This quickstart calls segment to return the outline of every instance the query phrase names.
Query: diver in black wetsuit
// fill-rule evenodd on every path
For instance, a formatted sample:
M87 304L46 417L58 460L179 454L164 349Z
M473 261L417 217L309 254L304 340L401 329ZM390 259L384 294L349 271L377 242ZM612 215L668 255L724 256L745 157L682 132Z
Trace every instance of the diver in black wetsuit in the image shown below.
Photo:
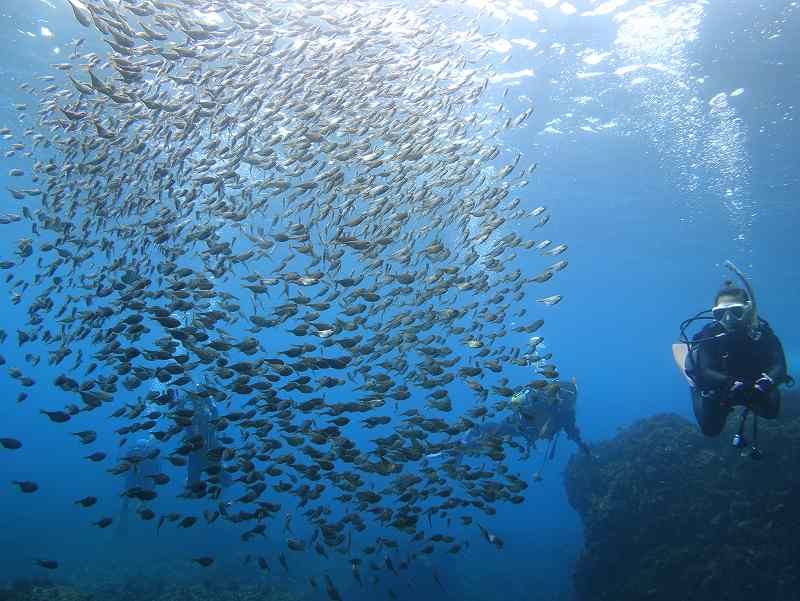
M504 420L481 423L472 428L464 441L464 451L468 453L472 449L477 448L489 438L524 438L527 448L525 454L526 458L539 440L547 440L549 445L545 458L552 458L559 433L563 431L569 439L576 443L585 454L591 455L589 447L582 438L576 420L577 384L573 382L559 382L556 394L550 395L530 385L522 387L510 399L511 412Z
M579 428L576 423L577 383L573 382L559 382L556 394L552 396L542 392L537 392L532 385L517 392L512 398L511 403L515 410L508 420L521 432L527 434L526 438L532 439L534 443L538 439L548 439L551 445L550 456L554 453L556 439L562 430L585 454L591 455L590 449L581 436Z
M716 436L722 431L728 416L735 406L744 406L738 435L734 439L734 446L745 446L742 428L748 411L768 419L774 419L779 413L781 401L779 385L788 382L786 361L781 343L767 322L758 317L751 286L740 272L730 262L729 267L742 279L747 289L737 288L730 281L717 293L710 317L699 314L682 325L682 331L694 319L712 319L688 342L689 350L685 363L685 372L692 384L691 392L694 412L701 430L706 436ZM751 456L757 458L760 454L754 442Z
M687 373L697 385L692 390L694 411L702 431L709 436L716 436L722 431L728 414L733 406L750 404L757 415L770 419L777 417L780 407L781 396L778 386L786 380L786 362L781 343L767 322L760 318L757 328L748 327L745 307L747 302L746 291L734 288L725 288L718 294L713 312L716 318L693 337L694 341L708 339L694 346L687 363Z

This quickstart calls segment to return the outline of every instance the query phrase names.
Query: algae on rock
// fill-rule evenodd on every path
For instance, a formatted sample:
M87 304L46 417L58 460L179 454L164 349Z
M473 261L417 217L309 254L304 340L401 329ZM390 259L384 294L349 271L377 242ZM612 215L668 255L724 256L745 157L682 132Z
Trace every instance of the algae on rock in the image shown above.
M699 601L713 598L731 601L762 599L800 601L800 574L797 569L800 550L800 474L800 418L759 421L759 444L765 454L759 462L744 456L729 444L738 420L731 416L726 430L717 438L705 438L694 423L676 415L662 414L636 422L613 439L593 446L594 459L573 455L564 477L570 504L581 514L585 532L585 549L575 568L575 587L580 601L684 600Z

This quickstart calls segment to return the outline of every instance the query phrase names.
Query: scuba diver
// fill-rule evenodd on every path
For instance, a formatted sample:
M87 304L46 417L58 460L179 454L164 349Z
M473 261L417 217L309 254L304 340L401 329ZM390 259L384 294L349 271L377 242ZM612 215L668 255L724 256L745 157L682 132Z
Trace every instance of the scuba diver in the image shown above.
M524 387L512 396L511 401L513 412L506 420L510 423L528 439L532 441L534 448L536 439L545 439L551 442L548 455L553 456L558 436L562 430L567 437L579 446L584 453L591 454L588 445L582 440L579 428L576 423L576 403L578 391L576 380L570 382L559 382L555 394L549 394L542 390L538 391L531 385Z
M534 474L534 481L541 481L541 474L545 461L554 459L559 434L563 431L569 440L573 441L587 457L592 458L590 447L581 437L580 430L576 423L576 403L578 391L575 378L570 382L559 382L554 395L543 388L538 391L531 385L524 387L512 396L511 403L514 412L506 419L511 422L521 431L528 433L528 437L533 434L533 449L537 439L548 440L548 448L542 459L542 464Z
M232 483L231 475L222 468L222 446L218 440L216 427L219 421L219 416L215 400L203 386L191 380L180 390L174 386L168 387L161 384L156 384L165 401L160 404L168 404L171 409L177 413L183 427L181 444L177 452L186 457L187 472L184 497L199 498L211 493L216 499L221 493L222 489ZM184 328L190 326L194 319L194 311L177 311L169 315L179 321ZM179 341L177 347L182 352L188 352ZM214 309L216 301L212 301L209 306ZM202 479L205 472L207 479Z
M130 451L124 454L122 460L131 465L125 475L122 506L115 536L126 536L128 531L128 521L131 500L137 498L142 501L155 494L155 483L153 477L160 473L160 452L155 439L149 434L148 436L137 439Z
M204 496L207 492L207 483L202 477L204 471L213 483L225 488L231 484L231 475L222 469L221 457L214 457L221 445L217 438L216 426L219 416L213 399L188 392L180 395L171 387L168 391L177 411L191 410L192 414L190 421L183 429L183 444L187 450L187 476L185 486L188 494L194 497ZM222 490L218 486L214 492L217 496Z
M766 320L758 316L752 287L739 269L728 260L725 265L738 276L744 287L740 289L728 280L716 295L712 309L703 311L681 324L681 343L672 346L675 360L689 382L695 416L702 432L707 436L717 436L723 429L729 414L735 406L742 406L738 431L733 440L733 445L738 448L750 447L750 457L759 460L761 453L757 443L757 416L773 419L778 415L781 403L780 385L794 383L787 373L786 359L781 343ZM710 321L690 339L685 332L688 326L698 320ZM753 440L749 443L744 436L745 420L753 412Z
M587 456L591 457L590 447L583 440L576 422L576 403L578 391L575 379L570 382L559 382L552 389L538 389L532 384L524 386L513 395L510 401L511 414L501 420L481 423L470 430L454 457L459 462L464 456L495 438L523 438L526 444L524 455L527 459L538 440L548 440L548 447L542 462L554 458L558 438L562 430L569 439L576 443ZM534 475L535 480L541 480L541 467ZM429 458L436 457L444 453L436 453L426 456Z

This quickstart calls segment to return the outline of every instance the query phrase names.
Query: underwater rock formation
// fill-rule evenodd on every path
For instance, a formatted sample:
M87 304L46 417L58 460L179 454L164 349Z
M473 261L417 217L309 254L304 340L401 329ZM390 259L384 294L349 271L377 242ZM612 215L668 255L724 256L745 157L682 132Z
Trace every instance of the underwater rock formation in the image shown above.
M148 587L145 583L137 587L131 587L129 583L105 591L101 594L82 592L71 587L35 581L18 581L8 589L0 589L0 601L103 601L108 598L117 601L299 601L300 597L295 596L287 592L268 587L247 586L222 588L208 585L208 583L193 585L165 585L161 583L157 586Z
M564 476L569 501L583 519L586 548L576 564L574 579L579 601L628 600L685 601L716 599L751 601L755 599L800 600L800 503L800 417L784 417L771 421L759 419L758 442L764 456L757 462L730 445L739 423L738 413L730 415L726 430L717 438L705 438L694 423L674 414L659 415L636 422L613 439L593 446L594 459L573 455ZM750 437L752 423L748 418L746 433Z
M0 588L0 601L94 601L94 597L89 594L83 594L70 587L52 584L44 580L18 580L11 587L4 589Z

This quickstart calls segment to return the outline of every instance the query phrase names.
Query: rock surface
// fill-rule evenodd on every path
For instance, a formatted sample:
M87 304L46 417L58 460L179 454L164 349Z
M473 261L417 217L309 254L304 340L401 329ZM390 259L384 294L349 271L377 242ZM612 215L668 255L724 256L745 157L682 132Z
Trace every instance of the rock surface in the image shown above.
M760 418L758 438L763 457L757 462L730 445L738 424L738 411L729 417L727 428L717 439L701 436L696 424L674 414L664 414L638 421L611 440L592 447L597 457L573 456L564 475L569 501L582 517L587 545L575 569L575 586L579 601L679 600L692 601L708 600L745 601L761 600L800 601L800 417L782 417L771 422ZM750 438L752 422L748 418L746 433Z
M39 582L19 581L7 589L0 589L0 601L174 601L298 601L299 597L291 595L284 591L248 586L232 589L223 589L201 585L182 586L176 585L153 586L149 587L145 584L135 587L128 585L111 588L102 592L84 592L68 586Z

